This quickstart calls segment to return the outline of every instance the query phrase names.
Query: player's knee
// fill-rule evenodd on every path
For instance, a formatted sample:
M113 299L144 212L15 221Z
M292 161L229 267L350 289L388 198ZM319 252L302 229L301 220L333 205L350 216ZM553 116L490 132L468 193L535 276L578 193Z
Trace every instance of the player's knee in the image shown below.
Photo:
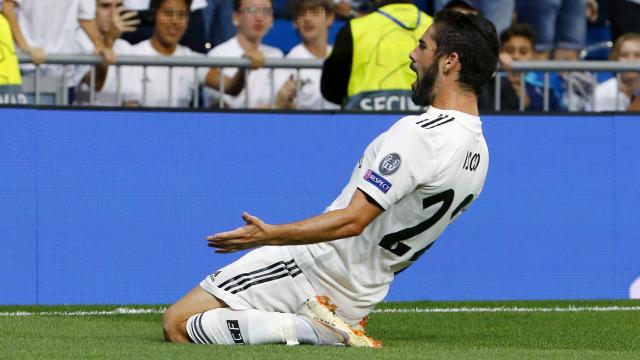
M188 343L189 341L186 332L186 328L185 326L186 320L181 318L171 306L170 308L166 310L163 316L163 329L164 337L167 342L178 343Z

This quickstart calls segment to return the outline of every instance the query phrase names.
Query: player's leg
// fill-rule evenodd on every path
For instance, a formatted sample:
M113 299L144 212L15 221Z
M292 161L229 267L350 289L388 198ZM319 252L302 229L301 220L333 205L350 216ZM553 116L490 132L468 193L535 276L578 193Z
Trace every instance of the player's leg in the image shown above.
M210 310L227 307L225 303L207 292L198 285L165 311L163 318L163 330L166 341L180 343L185 343L190 342L186 326L188 319L193 316Z
M253 309L243 310L235 310L228 308L226 304L201 288L197 286L179 300L166 311L163 318L163 328L165 339L170 342L179 343L196 342L194 343L227 345L238 344L258 344L277 343L298 344L298 334L311 334L315 339L315 334L306 322L302 322L293 314L266 311Z

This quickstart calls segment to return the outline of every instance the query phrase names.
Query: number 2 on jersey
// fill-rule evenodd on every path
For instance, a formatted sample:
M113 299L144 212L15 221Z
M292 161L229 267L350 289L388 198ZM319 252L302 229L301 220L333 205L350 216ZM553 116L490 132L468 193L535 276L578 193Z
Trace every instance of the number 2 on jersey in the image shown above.
M403 256L413 248L402 242L415 236L427 230L437 223L446 213L452 205L455 194L453 188L423 199L423 211L441 202L440 208L429 218L415 226L385 235L378 245L398 256ZM450 221L473 200L474 195L470 194L453 210ZM424 248L416 252L410 261L414 261L427 250L433 243Z

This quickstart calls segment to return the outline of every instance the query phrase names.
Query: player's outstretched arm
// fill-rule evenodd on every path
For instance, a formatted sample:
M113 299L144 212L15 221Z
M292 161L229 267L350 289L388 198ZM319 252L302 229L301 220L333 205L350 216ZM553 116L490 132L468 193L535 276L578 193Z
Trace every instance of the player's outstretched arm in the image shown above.
M348 208L332 211L298 222L280 225L266 224L258 218L245 212L242 217L246 224L236 229L226 232L219 233L208 237L208 246L215 248L217 253L229 253L255 247L267 245L275 246L308 244L329 241L354 236L360 234L368 224L374 220L383 210L373 201L368 199L362 191L357 190L352 198Z

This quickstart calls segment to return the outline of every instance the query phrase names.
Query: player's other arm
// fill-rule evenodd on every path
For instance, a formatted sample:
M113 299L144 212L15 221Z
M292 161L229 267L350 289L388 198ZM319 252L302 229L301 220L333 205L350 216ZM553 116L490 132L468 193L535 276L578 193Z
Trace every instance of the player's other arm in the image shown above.
M358 189L352 198L348 207L326 213L297 222L280 225L272 225L264 223L258 218L247 213L243 213L243 219L247 224L232 231L215 234L208 237L208 246L217 248L216 252L227 253L254 247L268 245L275 246L311 244L355 236L360 234L383 210L378 204Z

